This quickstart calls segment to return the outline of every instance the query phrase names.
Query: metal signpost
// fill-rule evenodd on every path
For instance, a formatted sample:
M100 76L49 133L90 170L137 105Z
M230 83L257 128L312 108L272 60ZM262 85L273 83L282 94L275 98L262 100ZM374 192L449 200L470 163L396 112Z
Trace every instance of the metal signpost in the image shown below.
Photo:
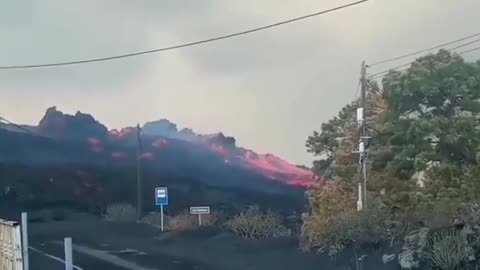
M64 238L64 242L65 260L65 269L68 270L73 270L73 266L72 247L72 238Z
M21 229L22 237L23 265L23 270L29 270L29 257L28 253L29 249L28 238L28 217L26 212L22 212L21 215Z
M156 206L160 206L161 214L161 230L163 233L164 229L164 218L163 207L168 205L168 189L165 187L157 187L155 190L155 202Z
M198 219L200 227L202 224L202 215L206 215L210 214L210 207L208 206L199 206L195 207L190 207L190 214L194 215L198 215Z

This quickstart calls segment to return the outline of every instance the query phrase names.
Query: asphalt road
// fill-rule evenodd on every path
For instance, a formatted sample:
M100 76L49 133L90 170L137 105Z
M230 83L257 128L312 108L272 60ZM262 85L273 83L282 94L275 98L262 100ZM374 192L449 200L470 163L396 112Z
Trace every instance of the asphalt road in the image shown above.
M50 243L37 247L31 246L29 253L29 260L30 270L65 270L64 255L63 247ZM73 258L74 270L128 270L128 268L124 268L84 254L73 251Z
M307 270L323 268L327 263L315 256L306 255L299 251L296 243L289 243L282 240L255 241L237 238L227 233L210 232L201 230L186 234L166 233L160 233L158 229L140 224L125 224L109 223L96 218L85 216L76 216L64 221L58 222L29 222L29 244L33 249L29 250L30 270L65 270L63 241L64 237L71 237L73 241L73 263L77 266L76 270L262 270L266 269L287 270Z
M72 237L73 247L73 262L77 270L220 270L219 268L210 266L203 263L177 256L156 251L154 247L159 245L153 236L158 235L157 231L150 231L144 226L116 225L93 221L94 222L31 224L29 231L29 239L31 248L29 252L31 270L49 270L66 269L63 260L64 256L63 237Z

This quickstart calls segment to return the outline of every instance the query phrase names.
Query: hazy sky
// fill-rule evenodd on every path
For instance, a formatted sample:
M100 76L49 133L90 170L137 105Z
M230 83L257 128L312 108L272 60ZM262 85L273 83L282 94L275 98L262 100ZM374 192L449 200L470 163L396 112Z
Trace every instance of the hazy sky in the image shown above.
M323 16L228 40L152 55L101 63L43 69L0 71L0 115L20 123L36 124L48 106L57 105L59 109L69 113L80 111L90 113L111 129L164 118L203 133L221 131L236 138L239 145L261 152L270 152L293 162L310 165L312 158L305 150L305 139L354 97L362 59L371 62L425 48L479 32L480 0L372 0L365 4ZM0 66L65 61L114 55L178 44L243 30L318 11L351 2L346 0L202 0L0 0ZM467 55L472 59L480 58L480 51ZM369 71L373 73L391 67L387 65ZM406 60L391 65L403 64Z

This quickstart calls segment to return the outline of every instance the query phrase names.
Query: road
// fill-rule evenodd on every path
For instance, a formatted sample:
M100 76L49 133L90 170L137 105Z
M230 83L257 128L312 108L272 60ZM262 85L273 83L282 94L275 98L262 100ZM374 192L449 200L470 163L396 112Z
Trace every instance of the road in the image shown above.
M29 228L29 246L30 270L65 270L63 241L63 237L72 237L73 247L73 262L77 270L220 270L217 268L184 258L159 252L155 250L159 243L152 237L159 234L156 230L154 234L143 227L137 228L137 226L124 225L114 226L100 221L87 222L36 224L31 224Z
M64 253L63 247L49 243L37 248L32 246L29 250L30 270L65 270ZM128 268L124 268L90 256L73 251L74 269L77 270L129 270Z
M190 232L179 233L171 232L162 233L157 229L141 224L110 223L98 218L81 215L73 216L63 221L51 221L45 222L31 221L28 228L30 251L30 270L65 270L63 241L64 237L71 237L73 242L73 263L77 266L76 270L247 270L261 270L265 269L288 270L295 269L299 270L316 269L320 266L327 266L332 263L330 259L302 253L299 249L295 239L255 241L236 237L219 229L211 231L207 228ZM335 269L332 267L324 269Z

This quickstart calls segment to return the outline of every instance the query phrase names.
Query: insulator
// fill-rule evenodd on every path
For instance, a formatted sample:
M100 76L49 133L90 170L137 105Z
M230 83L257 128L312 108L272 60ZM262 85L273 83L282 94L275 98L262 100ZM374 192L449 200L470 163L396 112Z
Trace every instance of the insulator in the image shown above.
M357 114L356 112L357 121L358 123L362 123L364 119L364 114L363 116L364 110L362 107L358 107L360 108L357 108Z

